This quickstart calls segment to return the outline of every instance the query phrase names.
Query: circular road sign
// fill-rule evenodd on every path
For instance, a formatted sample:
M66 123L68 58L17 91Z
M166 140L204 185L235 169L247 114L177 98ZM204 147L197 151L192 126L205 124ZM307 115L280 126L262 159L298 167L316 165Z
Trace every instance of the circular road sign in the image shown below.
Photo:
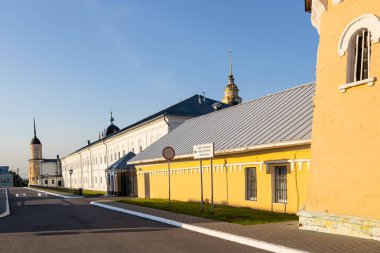
M162 152L163 157L167 160L172 160L174 158L175 154L175 152L173 148L171 147L165 147Z

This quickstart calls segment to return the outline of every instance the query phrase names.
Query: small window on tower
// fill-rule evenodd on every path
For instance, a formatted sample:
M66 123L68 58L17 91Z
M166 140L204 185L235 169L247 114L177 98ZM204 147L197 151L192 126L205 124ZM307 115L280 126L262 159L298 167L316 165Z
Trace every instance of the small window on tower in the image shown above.
M371 35L368 29L361 29L353 36L352 36L349 48L348 57L348 69L347 76L348 82L355 82L363 80L368 79L369 75L370 64L371 48Z

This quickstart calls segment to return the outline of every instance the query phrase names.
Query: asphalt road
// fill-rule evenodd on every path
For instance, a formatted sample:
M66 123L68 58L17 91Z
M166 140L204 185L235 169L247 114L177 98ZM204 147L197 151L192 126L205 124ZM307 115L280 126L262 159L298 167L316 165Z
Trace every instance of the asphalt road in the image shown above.
M178 228L152 221L104 209L90 205L90 199L66 199L50 196L38 196L37 192L21 188L9 189L11 215L0 219L0 252L9 253L18 252L95 252L135 252L163 252L167 253L176 252L267 252L260 250Z

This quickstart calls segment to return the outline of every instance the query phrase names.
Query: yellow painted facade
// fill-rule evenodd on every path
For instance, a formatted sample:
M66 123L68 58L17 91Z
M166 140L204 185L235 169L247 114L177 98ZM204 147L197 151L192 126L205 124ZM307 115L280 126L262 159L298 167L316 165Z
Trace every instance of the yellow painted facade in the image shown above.
M380 219L380 193L379 189L380 171L378 167L380 163L380 157L378 153L380 149L380 85L377 80L370 88L365 84L347 89L344 93L339 91L338 86L347 83L347 53L343 56L338 56L338 47L339 41L348 24L364 14L374 14L380 18L380 1L374 0L345 0L336 5L329 1L327 10L322 14L320 24L320 41L318 55L315 106L313 126L311 175L306 210L311 211L364 217ZM375 77L380 78L380 43L372 43L369 77Z
M380 173L379 167L380 161L379 151L380 147L380 84L378 80L380 76L380 18L380 0L313 0L312 15L312 23L318 29L320 36L316 76L316 83L315 106L314 110L311 154L312 158L309 183L305 209L300 212L300 227L304 229L380 240L380 193L379 189ZM367 31L371 34L371 41L368 78L366 77L360 82L353 82L350 69L367 57L354 57L364 51L363 47L358 36ZM353 86L346 89L338 89L346 86Z
M295 213L304 206L308 181L310 154L310 145L304 145L296 147L256 151L217 156L213 159L214 179L214 203L219 204L235 206L241 206L277 212ZM171 198L174 200L199 202L201 194L200 175L199 169L200 165L199 160L187 159L176 159L171 162ZM162 161L154 164L145 163L135 164L138 172L138 196L141 198L168 198L168 179L167 170L168 166L166 161ZM274 183L274 166L287 165L287 203L275 203ZM246 168L256 168L257 186L257 200L246 200ZM210 202L211 194L211 179L210 160L206 159L202 161L203 169L203 178L204 202Z

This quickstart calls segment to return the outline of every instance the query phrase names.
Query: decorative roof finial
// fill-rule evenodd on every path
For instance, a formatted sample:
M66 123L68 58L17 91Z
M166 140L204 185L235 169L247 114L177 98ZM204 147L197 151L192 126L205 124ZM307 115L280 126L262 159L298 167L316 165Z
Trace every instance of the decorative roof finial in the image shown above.
M36 139L36 131L35 118L33 118L34 124L34 136Z
M234 85L234 80L232 66L232 50L230 47L230 64L229 79L229 83L227 84L231 84Z
M230 46L230 69L229 76L233 76L232 65L232 49Z
M111 109L110 116L110 121L112 125L114 120L112 113L112 107Z

